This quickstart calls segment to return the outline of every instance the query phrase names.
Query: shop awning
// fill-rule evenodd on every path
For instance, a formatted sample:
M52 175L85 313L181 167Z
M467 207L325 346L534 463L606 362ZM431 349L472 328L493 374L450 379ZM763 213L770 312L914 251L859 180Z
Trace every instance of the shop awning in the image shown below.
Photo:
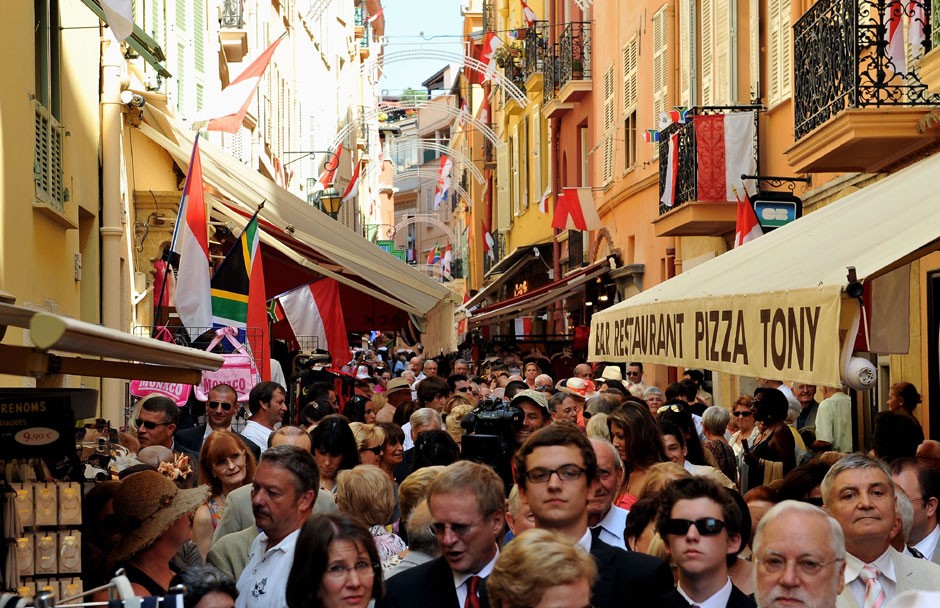
M535 289L525 294L477 310L472 312L469 321L471 328L495 322L509 318L515 318L546 307L550 303L563 300L582 288L589 281L601 276L610 269L610 263L605 259L578 270L564 278Z
M392 305L429 322L424 339L425 347L450 352L455 348L453 308L456 298L448 288L398 260L348 228L324 214L313 211L307 203L255 171L249 169L212 143L202 139L200 145L204 181L226 197L242 213L252 213L262 200L266 203L260 214L263 230L272 236L272 228L287 234L319 256L319 261L299 254L292 258L349 286L382 298ZM144 120L138 127L142 133L166 150L183 170L187 168L195 134L149 99L144 109ZM276 247L275 240L266 238L264 242ZM290 247L281 247L281 251L288 256Z
M935 155L736 249L704 263L593 316L589 345L589 360L623 362L632 360L676 366L704 368L733 374L833 385L840 381L840 343L856 306L842 306L849 267L854 267L858 281L867 282L940 247L940 193L935 184L940 167L940 155Z

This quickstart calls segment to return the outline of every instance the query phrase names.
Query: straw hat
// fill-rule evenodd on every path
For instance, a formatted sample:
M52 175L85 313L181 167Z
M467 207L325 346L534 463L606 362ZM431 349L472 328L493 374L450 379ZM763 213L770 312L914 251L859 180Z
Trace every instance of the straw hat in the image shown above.
M411 391L411 386L405 378L397 377L399 378L394 378L388 382L386 388L385 393L389 394L396 391L403 390Z
M592 381L576 377L568 378L564 386L559 387L560 391L570 395L584 399L590 399L596 395L595 386Z
M614 380L621 381L623 380L622 373L619 367L612 365L606 365L600 377L606 380Z
M209 487L204 485L192 489L182 490L170 479L155 471L142 471L123 480L114 498L114 512L120 517L122 538L111 554L114 561L122 561L150 546L175 522L182 516L196 510L209 497Z

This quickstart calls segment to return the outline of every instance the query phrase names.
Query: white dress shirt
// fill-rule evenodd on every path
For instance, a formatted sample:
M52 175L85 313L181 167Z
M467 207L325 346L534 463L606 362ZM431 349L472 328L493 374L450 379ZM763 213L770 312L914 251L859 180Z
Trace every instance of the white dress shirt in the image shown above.
M453 577L458 600L458 606L464 606L468 595L468 581L473 576L478 576L485 580L492 571L499 556L499 550L497 546L496 554L493 559L475 574L461 574L453 573Z
M578 540L576 544L586 552L590 554L590 551L593 539L590 528L587 528L583 536Z
M267 548L268 538L263 531L255 538L249 551L248 561L237 583L239 594L235 608L286 608L286 585L293 561L296 543L300 530L298 529L283 539L275 547Z
M703 601L699 602L693 600L689 596L683 589L680 582L676 587L681 596L692 606L697 606L700 608L726 608L731 595L733 587L729 577L725 585L717 592L710 597Z
M897 580L894 561L891 554L893 549L889 548L872 563L881 573L877 579L885 593L885 604L895 597ZM866 564L851 554L846 552L845 581L856 599L858 606L864 606L866 584L864 580L859 578L859 574Z
M241 434L242 436L251 441L259 447L263 453L268 448L268 439L273 430L268 428L253 420L249 420Z
M932 532L914 546L924 557L928 561L932 561L937 545L939 539L940 541L940 525L934 527Z
M628 514L628 510L612 505L604 517L594 528L599 530L598 538L606 544L626 550L624 535L625 526Z

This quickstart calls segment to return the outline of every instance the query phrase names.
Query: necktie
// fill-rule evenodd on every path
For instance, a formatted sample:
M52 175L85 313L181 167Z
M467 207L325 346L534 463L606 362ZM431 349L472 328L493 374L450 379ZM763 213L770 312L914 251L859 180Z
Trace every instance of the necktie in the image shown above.
M482 579L478 576L472 576L467 581L467 596L464 604L464 608L480 608L480 600L478 594L479 585Z
M919 550L912 546L909 546L908 549L913 556L920 559L925 559L925 557Z
M881 574L877 567L870 564L864 566L862 570L859 574L859 578L865 582L865 591L863 608L881 608L885 601L886 597L884 590L878 580L878 576Z

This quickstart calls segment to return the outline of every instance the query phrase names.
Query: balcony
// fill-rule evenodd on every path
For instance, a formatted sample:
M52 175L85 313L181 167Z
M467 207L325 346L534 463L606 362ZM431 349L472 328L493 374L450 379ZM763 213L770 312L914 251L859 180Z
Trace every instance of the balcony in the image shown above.
M674 205L670 207L660 203L660 217L654 221L656 236L720 236L734 230L736 219L736 202L714 200L714 196L700 190L698 176L700 159L695 130L695 116L714 115L724 115L732 112L751 111L755 109L749 106L712 106L692 108L686 124L674 123L660 131L659 154L659 192L661 200L666 185L670 137L678 133L678 165ZM759 167L759 141L757 125L757 112L754 112L754 126L753 151L757 166Z
M219 34L223 51L228 62L241 62L248 53L248 40L245 26L242 0L223 0L221 8L220 30Z
M543 72L549 51L549 32L548 21L537 21L526 30L523 47L523 66L525 78L526 90L530 95L540 93L542 89L542 84Z
M591 75L591 22L572 22L566 24L559 37L557 58L558 68L558 75L557 82L559 103L566 103L579 100L585 96L592 90Z
M483 140L483 165L484 169L495 170L497 166L496 153L496 145L488 139L484 137ZM495 130L495 126L492 122L487 125L491 130Z
M820 0L807 11L794 26L794 51L793 92L795 145L786 151L788 161L797 173L858 171L878 172L935 143L940 137L940 131L935 129L922 133L917 124L940 105L940 97L931 93L922 79L918 59L931 49L929 0L916 0L895 3L890 0ZM896 33L903 41L898 52L892 52L885 34L892 22L891 6L898 7L904 18ZM917 31L923 35L924 41L918 41Z

